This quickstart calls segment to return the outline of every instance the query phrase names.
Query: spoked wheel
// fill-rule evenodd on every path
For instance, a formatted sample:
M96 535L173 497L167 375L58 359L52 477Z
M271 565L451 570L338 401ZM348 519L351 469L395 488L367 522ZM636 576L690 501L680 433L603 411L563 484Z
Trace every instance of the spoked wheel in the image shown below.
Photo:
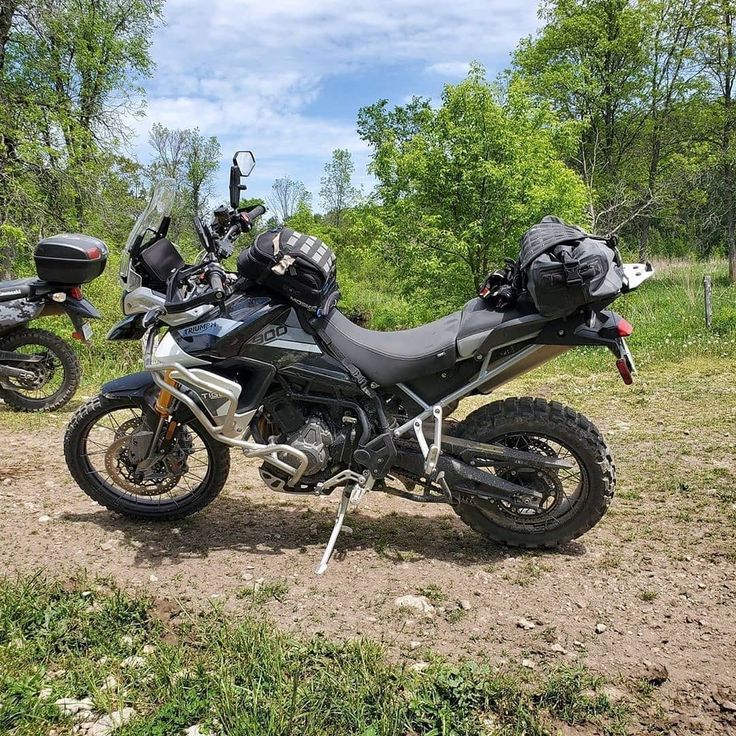
M68 467L75 480L89 497L113 511L138 519L165 520L182 518L203 509L220 493L229 473L229 449L217 442L195 421L177 427L171 447L159 460L144 469L131 458L131 449L142 427L144 408L133 399L112 399L97 397L78 409L68 426L65 438L65 454Z
M607 509L614 494L615 474L613 462L604 440L593 424L579 413L556 402L547 402L541 399L521 398L492 403L472 413L456 427L454 435L478 442L498 444L514 449L569 461L570 468L545 469L497 464L488 468L501 478L541 493L541 497L530 507L529 497L499 501L486 501L467 495L460 495L455 509L461 519L490 540L509 545L529 548L552 547L580 536L597 524Z
M9 387L0 389L0 396L9 406L21 411L52 411L58 409L70 400L78 388L81 376L81 367L77 357L70 346L62 339L46 330L36 329L27 329L12 333L0 341L0 351L6 351L33 358L33 362L23 363L15 363L12 367L21 368L30 375L20 377L9 377L5 379Z

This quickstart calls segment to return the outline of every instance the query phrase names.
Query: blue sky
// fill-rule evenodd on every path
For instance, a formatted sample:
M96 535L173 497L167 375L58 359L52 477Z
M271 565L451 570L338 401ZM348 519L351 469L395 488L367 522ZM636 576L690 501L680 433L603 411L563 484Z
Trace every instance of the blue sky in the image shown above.
M285 175L303 181L313 193L315 207L319 209L319 182L324 165L335 147L349 148L356 166L356 182L369 190L371 183L366 171L368 151L355 132L358 108L384 97L399 105L415 94L438 99L444 83L461 80L471 59L484 63L492 76L507 67L510 54L520 38L535 31L537 1L523 0L422 0L318 0L260 0L166 0L165 24L156 31L152 52L157 71L145 84L148 99L146 117L135 122L135 152L145 160L149 155L146 137L153 122L181 128L199 127L205 134L218 136L224 152L217 199L226 198L228 154L238 148L252 148L258 163L249 181L249 195L267 197L273 179Z

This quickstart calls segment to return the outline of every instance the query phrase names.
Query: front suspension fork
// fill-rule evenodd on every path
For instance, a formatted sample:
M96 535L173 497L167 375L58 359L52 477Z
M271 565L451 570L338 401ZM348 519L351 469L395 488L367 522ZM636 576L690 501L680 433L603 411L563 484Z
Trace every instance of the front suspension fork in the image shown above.
M153 434L152 440L146 458L140 465L151 464L157 460L159 456L164 455L168 452L175 437L178 424L171 416L173 411L176 407L177 402L173 395L162 388L154 405L154 410L159 419ZM171 371L166 371L164 375L165 382L169 385L176 386L175 382L171 377ZM159 444L159 439L166 423L169 419L163 439Z

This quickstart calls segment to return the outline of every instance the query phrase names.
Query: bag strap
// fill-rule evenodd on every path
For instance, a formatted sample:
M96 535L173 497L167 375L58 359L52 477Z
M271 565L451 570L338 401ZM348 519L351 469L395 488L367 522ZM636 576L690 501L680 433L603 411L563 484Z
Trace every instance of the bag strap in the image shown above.
M573 257L568 251L563 248L558 251L558 256L563 266L566 282L568 286L582 285L582 279L579 268L580 264L578 260Z
M309 323L332 353L345 369L364 394L373 399L374 394L370 387L369 382L363 374L342 352L334 343L326 332L321 324L321 319L312 317L314 318L309 319Z

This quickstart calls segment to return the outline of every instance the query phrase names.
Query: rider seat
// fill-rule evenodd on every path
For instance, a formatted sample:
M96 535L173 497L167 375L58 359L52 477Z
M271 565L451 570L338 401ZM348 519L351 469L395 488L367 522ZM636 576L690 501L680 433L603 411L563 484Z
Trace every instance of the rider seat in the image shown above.
M392 385L450 368L456 363L456 351L455 344L461 318L459 311L428 324L412 329L388 332L372 331L356 325L334 308L325 319L324 331L336 349L357 367L369 379L380 385Z
M325 319L323 329L333 346L369 379L380 385L393 385L450 369L457 362L505 345L535 337L550 319L539 314L531 303L521 301L512 308L502 311L491 310L484 300L477 298L468 302L462 310L417 328L388 332L373 331L357 326L335 308Z
M39 280L32 276L31 278L19 279L4 281L0 282L0 302L21 299L31 296L34 290L33 285Z

